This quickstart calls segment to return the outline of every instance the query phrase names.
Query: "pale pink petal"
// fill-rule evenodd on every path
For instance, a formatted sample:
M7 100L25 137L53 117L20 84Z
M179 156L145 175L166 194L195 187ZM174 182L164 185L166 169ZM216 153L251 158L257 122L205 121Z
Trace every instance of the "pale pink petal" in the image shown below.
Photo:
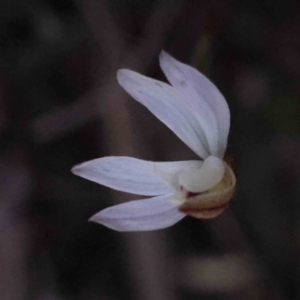
M130 193L149 196L166 194L171 191L167 184L166 184L157 177L153 171L153 162L138 159L129 157L105 157L85 162L76 166L72 170L73 173L84 178L114 189Z
M199 161L158 162L147 161L130 157L112 157L105 157L85 162L76 166L72 170L73 173L84 178L114 189L130 193L149 196L161 195L169 193L173 190L165 182L158 177L155 171L156 166L170 174L174 174L180 170L184 170L190 167L195 167L199 166Z
M174 86L190 109L199 116L199 120L207 137L210 148L210 154L217 156L222 158L226 149L230 122L230 114L228 106L223 96L212 82L198 71L196 69L189 66L178 61L164 51L160 54L160 64L162 69L170 83Z
M187 145L197 154L204 159L209 155L207 138L198 120L190 110L178 100L179 96L175 89L169 85L164 83L144 76L129 70L119 70L117 74L117 78L121 86L136 100L145 106L161 121L167 126Z
M94 222L99 223L109 228L119 231L148 231L160 229L168 227L176 223L186 215L180 212L179 211L177 205L173 204L168 201L172 194L165 195L147 199L132 201L122 204L110 207L101 211L93 216L90 220Z

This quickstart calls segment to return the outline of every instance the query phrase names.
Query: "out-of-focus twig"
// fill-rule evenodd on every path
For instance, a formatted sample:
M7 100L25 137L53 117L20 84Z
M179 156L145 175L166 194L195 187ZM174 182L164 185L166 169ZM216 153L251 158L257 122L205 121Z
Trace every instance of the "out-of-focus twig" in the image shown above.
M79 0L81 6L89 24L91 30L96 41L103 52L103 57L105 57L105 63L115 64L114 63L119 54L123 52L124 49L126 49L125 40L123 37L124 34L118 26L113 17L109 11L108 5L105 0L88 0L90 1Z
M20 211L20 207L23 207L25 202L30 194L32 187L32 175L30 168L21 150L11 149L10 155L3 157L0 161L1 172L0 189L0 223L1 227L0 240L0 299L6 300L10 299L19 300L24 300L28 299L29 293L29 284L28 280L29 270L29 259L31 240L29 225Z
M166 6L164 1L159 2L146 26L145 34L138 45L132 49L123 49L120 35L111 17L106 11L103 1L91 1L84 1L84 8L88 21L92 26L93 31L99 44L104 42L103 47L107 49L104 52L110 64L111 73L103 80L96 80L97 85L89 94L79 99L76 103L50 115L42 116L35 121L32 128L37 140L44 141L65 133L96 117L100 117L105 131L105 142L108 152L135 156L134 137L132 132L128 109L126 108L127 96L118 86L115 77L115 57L122 57L121 65L141 71L146 71L152 59L161 48L166 34L179 10L180 5L175 9L171 2ZM130 271L136 299L151 300L172 300L176 298L171 285L168 279L165 261L167 245L163 233L138 233L125 235L124 240L127 250L127 257L131 263ZM105 29L96 29L99 24L97 20L102 19L110 33L108 37ZM113 49L114 55L110 54Z
M134 285L135 299L154 300L175 300L176 296L173 291L171 282L169 281L166 262L165 260L167 248L165 233L150 232L152 233L135 233L124 236L124 241L127 246L128 254L128 258L131 263L130 272L132 276L132 281ZM126 104L126 98L124 93L120 94L120 89L112 89L116 84L115 79L111 79L112 81L111 85L107 85L107 94L105 98L105 107L101 104L101 116L106 128L106 139L109 151L114 153L119 151L128 155L136 156L137 152L134 146L134 137L132 132L130 119ZM160 4L149 19L146 34L139 46L128 54L123 63L128 67L140 70L146 70L152 58L161 47L165 34L176 15L168 13L173 7L166 7L162 12ZM115 94L110 92L115 90Z
M81 97L77 99L75 103L70 104L57 110L40 116L36 118L30 128L34 141L42 143L51 140L67 133L80 127L89 121L99 118L99 113L98 106L106 96L106 91L112 87L116 91L116 84L115 73L111 74L108 73L104 79L96 71L94 81L95 83L92 89ZM108 10L105 0L91 0L89 1L79 1L82 7L95 39L101 49L101 52L96 60L103 65L104 63L109 73L116 68L115 64L119 55L124 52L125 43L121 33Z
M32 134L37 142L45 142L62 135L81 126L87 122L99 117L99 109L102 113L102 116L106 114L106 109L107 105L113 105L114 100L119 98L120 94L120 90L115 77L115 69L114 64L115 60L111 58L112 64L110 70L114 70L111 74L107 74L106 79L98 78L94 87L89 93L81 97L74 103L58 110L58 111L38 117L31 126ZM125 49L122 47L118 48L116 47L125 43L121 42L115 46L119 52L114 51L114 57L123 57L121 61L123 66L127 66L141 72L147 69L154 56L162 47L165 36L177 14L180 8L179 3L175 8L171 3L169 6L163 5L164 1L158 3L158 5L151 17L150 17L146 26L146 32L139 45L132 49ZM112 32L117 32L116 26L112 22L111 17L108 13L102 14L103 19L107 18L106 26L116 28ZM111 49L116 38L109 38L110 44L102 44L107 48L107 52L111 53ZM94 12L103 10L88 8L86 1L85 10ZM97 20L94 14L90 23L96 27L94 20ZM99 33L105 34L102 29ZM94 0L90 4L95 5ZM125 57L121 52L126 53ZM116 107L120 107L118 102ZM121 35L116 33L117 37ZM97 39L101 40L99 36Z

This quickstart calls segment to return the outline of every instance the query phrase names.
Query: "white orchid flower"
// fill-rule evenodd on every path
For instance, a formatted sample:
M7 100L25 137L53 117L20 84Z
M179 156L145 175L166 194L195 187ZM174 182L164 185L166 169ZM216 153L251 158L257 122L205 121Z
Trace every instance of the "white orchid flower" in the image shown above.
M227 140L230 124L230 113L226 101L215 85L197 70L178 61L163 51L160 56L160 65L171 85L139 74L133 71L124 69L118 71L117 78L120 85L136 100L146 107L162 122L167 126L189 147L198 155L201 160L166 162L152 162L129 157L105 157L89 161L76 166L71 170L74 174L108 187L129 193L153 197L141 200L132 201L107 208L94 215L90 220L104 225L112 229L120 231L149 231L169 227L188 215L200 218L213 218L223 212L233 195L236 181L234 173L228 165L222 160L227 146Z

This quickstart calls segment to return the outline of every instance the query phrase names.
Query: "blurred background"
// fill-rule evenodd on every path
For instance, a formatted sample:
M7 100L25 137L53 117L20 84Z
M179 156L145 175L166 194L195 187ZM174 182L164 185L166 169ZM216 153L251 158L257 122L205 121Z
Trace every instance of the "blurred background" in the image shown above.
M300 1L168 0L2 0L0 4L0 204L0 300L115 300L120 299L137 300L300 299L300 75ZM115 75L118 68L129 68L160 80L166 80L158 65L158 56L162 48L178 59L199 69L215 83L228 101L232 118L226 159L234 166L238 178L237 191L230 207L218 219L200 220L188 217L171 228L154 232L136 233L120 233L87 221L96 212L111 205L138 198L132 195L116 192L70 174L71 167L84 161L103 156L120 155L163 161L193 159L194 155L175 135L144 108L133 100L118 86Z

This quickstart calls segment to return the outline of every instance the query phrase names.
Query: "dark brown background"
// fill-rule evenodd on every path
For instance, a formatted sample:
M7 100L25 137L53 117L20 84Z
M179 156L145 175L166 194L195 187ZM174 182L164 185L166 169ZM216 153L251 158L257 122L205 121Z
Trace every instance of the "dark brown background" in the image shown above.
M214 0L210 1L156 0L80 0L2 0L0 4L0 208L0 299L7 300L93 300L136 299L141 300L300 299L300 139L300 6L298 1L246 1ZM147 233L119 233L87 221L90 216L107 206L138 197L119 193L72 175L70 170L73 165L94 158L111 155L126 155L152 160L178 160L194 158L194 154L146 110L124 93L114 77L118 68L126 67L161 80L166 80L159 69L157 57L162 48L177 58L196 67L213 80L228 100L232 118L227 157L238 175L237 192L229 209L217 219L205 221L187 218L169 229Z

